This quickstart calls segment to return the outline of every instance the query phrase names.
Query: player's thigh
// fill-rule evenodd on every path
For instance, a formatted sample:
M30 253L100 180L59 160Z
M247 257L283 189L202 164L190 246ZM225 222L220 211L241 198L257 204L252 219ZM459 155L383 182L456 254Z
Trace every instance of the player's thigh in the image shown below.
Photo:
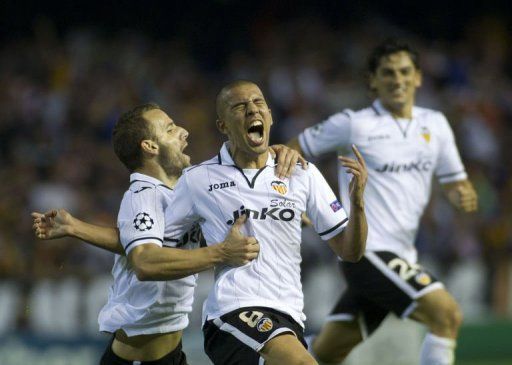
M428 293L416 300L417 306L409 317L432 328L436 329L436 327L443 328L457 329L462 321L462 314L458 304L451 294L444 289L439 289Z
M357 320L352 320L350 321L330 321L325 323L320 333L315 339L313 343L313 352L320 360L332 362L341 361L350 351L353 348L363 340L360 324Z
M260 351L261 356L265 359L265 365L312 365L317 364L313 357L309 354L304 346L297 338L294 334L287 333L279 335L269 340Z

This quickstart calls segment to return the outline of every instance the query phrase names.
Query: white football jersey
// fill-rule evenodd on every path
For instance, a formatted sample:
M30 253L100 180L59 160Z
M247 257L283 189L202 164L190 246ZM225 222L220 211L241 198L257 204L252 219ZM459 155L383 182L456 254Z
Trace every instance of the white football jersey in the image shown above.
M368 238L366 247L367 251L390 251L414 263L418 259L414 243L420 219L430 198L432 178L434 174L440 183L447 183L466 179L467 176L456 146L453 133L444 115L440 112L418 107L413 107L413 116L411 120L396 120L377 100L369 107L356 112L349 110L333 115L321 123L306 129L298 138L302 149L307 156L317 156L326 152L334 151L355 158L349 146L355 144L365 159L368 169L368 179L365 191L365 202L368 227ZM348 189L350 178L343 167L339 165L338 177L342 201L348 201Z
M134 247L144 244L155 244L161 247L172 247L193 248L197 247L201 238L200 226L192 224L182 226L179 230L174 230L173 238L169 238L165 229L165 219L173 205L174 191L155 178L139 173L132 173L130 179L130 186L123 198L118 216L118 225L121 241L127 256L115 255L115 262L112 271L114 282L110 290L108 301L99 314L100 331L113 332L122 328L128 336L170 332L184 329L188 324L188 313L192 310L193 293L196 282L196 275L170 281L139 281L127 258L128 254Z
M315 229L323 239L327 240L341 232L347 224L347 216L332 190L316 167L310 163L308 171L297 168L290 179L279 179L275 174L275 164L269 153L266 166L260 169L241 169L236 166L228 150L225 143L217 157L186 170L175 188L176 196L171 214L166 222L168 226L177 227L199 219L206 242L210 245L224 241L234 221L244 213L249 217L241 230L244 235L256 237L260 245L259 257L243 267L215 267L215 285L204 304L204 318L213 319L241 307L258 306L269 307L291 315L301 325L305 319L303 312L303 297L300 276L301 213L306 212L312 221Z

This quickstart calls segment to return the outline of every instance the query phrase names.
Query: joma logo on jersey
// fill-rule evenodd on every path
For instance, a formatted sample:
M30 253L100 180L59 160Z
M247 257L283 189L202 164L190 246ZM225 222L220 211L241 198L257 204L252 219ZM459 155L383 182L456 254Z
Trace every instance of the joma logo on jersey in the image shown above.
M432 166L432 162L428 160L424 161L420 161L405 163L399 163L393 162L384 164L384 165L376 170L377 172L382 173L387 173L385 172L394 173L410 172L414 171L421 172L426 172L430 170Z
M271 185L273 189L274 190L278 192L279 194L284 195L287 193L287 187L285 183L281 181L272 181Z
M233 219L228 220L226 223L229 225L233 225L236 220L243 215L246 215L248 219L263 220L269 219L285 221L287 222L293 220L295 216L294 210L289 208L283 209L278 207L268 208L264 208L260 211L250 209L246 209L243 205L237 210L233 212Z
M214 190L223 189L236 186L235 182L234 181L230 181L228 182L224 182L216 184L210 184L209 187L208 191L210 192Z

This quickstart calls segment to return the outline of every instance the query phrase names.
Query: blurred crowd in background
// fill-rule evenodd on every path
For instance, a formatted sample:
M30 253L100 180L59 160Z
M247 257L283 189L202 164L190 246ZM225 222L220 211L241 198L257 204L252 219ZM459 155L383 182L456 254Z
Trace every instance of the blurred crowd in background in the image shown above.
M480 211L467 217L452 211L438 186L434 188L434 197L423 219L417 242L421 258L443 279L461 265L460 277L453 279L455 284L469 280L470 303L480 303L468 311L475 316L512 317L511 289L512 237L512 152L507 147L512 145L512 56L507 25L494 18L483 17L468 24L460 39L448 41L435 40L409 33L382 18L376 18L364 26L350 26L337 31L311 17L283 22L252 22L242 48L234 49L213 66L179 37L156 39L134 32L103 33L85 28L58 34L50 21L42 19L35 23L32 35L5 41L0 48L0 279L0 289L14 297L9 307L6 294L0 300L0 306L17 309L4 314L4 329L31 330L31 314L44 283L63 282L71 278L79 295L83 290L75 284L85 285L110 272L114 255L69 239L54 241L38 241L34 237L30 212L62 206L79 218L102 225L115 225L120 200L128 185L129 174L114 155L110 142L112 129L120 113L138 104L150 101L158 103L175 121L190 131L188 152L195 164L216 154L223 139L215 126L214 96L224 83L240 78L252 80L260 85L272 109L274 121L272 143L284 143L307 127L340 110L362 108L371 102L365 79L366 58L371 48L386 36L392 35L406 40L419 50L424 79L417 98L417 105L442 110L451 122L466 167L480 197ZM304 274L306 278L325 263L333 264L335 258L312 234L304 242ZM335 159L333 154L317 162L337 192ZM334 270L331 275L336 281L338 273Z

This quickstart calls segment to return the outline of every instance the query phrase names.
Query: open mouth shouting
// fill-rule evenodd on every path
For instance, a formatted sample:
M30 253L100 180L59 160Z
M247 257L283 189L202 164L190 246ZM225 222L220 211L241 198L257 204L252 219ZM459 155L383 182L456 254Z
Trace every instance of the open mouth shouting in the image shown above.
M251 146L259 146L263 144L264 140L264 127L262 121L258 120L254 120L256 121L251 122L250 126L247 130L247 135Z

